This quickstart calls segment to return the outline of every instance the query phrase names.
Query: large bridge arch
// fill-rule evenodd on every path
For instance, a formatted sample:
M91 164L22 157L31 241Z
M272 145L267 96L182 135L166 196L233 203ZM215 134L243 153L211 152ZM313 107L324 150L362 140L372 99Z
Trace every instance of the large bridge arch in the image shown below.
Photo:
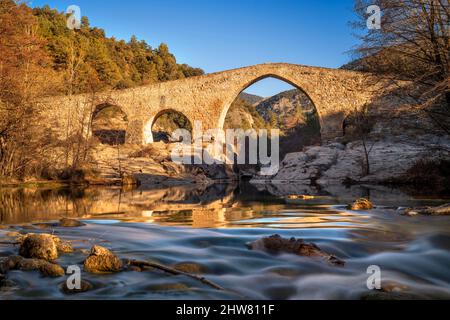
M303 87L303 84L299 84L297 81L289 79L290 78L274 73L268 73L256 77L256 78L249 80L243 85L239 86L230 92L230 97L225 100L217 125L217 129L223 129L224 127L226 117L230 108L232 104L239 95L244 91L253 85L265 79L272 78L279 80L286 83L299 90L311 101L318 115L321 129L323 125L321 113L320 109L317 107L316 103L313 99Z

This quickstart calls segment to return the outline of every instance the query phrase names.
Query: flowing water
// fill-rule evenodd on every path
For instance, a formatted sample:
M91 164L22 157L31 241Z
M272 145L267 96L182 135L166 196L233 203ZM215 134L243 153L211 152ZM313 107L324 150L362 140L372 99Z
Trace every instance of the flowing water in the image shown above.
M446 199L414 198L399 191L382 188L366 189L340 187L310 200L289 200L286 194L303 191L300 186L264 187L216 185L199 189L192 187L177 187L148 190L142 189L125 191L117 188L41 190L0 189L0 257L17 254L18 248L8 243L8 233L12 231L53 233L67 240L71 240L77 249L89 249L94 243L109 248L120 257L157 262L172 266L179 263L192 263L208 279L224 287L226 291L218 291L186 276L172 276L159 271L131 272L97 275L82 273L82 278L94 285L92 290L76 295L77 299L358 299L366 297L450 299L450 217L407 217L399 214L401 207L443 204ZM13 286L0 288L0 299L73 299L60 289L66 278L44 278L36 272L10 271L7 277L14 282ZM343 267L332 266L320 260L288 254L271 254L266 252L249 250L246 244L272 234L301 238L346 261ZM368 267L373 265L380 266L382 285L387 294L367 289ZM347 211L345 205L359 196L371 197L377 208L369 211ZM43 227L39 222L56 221L62 217L70 217L82 220L87 226L77 228ZM87 251L78 250L74 253L62 255L57 262L65 267L76 264L81 267Z

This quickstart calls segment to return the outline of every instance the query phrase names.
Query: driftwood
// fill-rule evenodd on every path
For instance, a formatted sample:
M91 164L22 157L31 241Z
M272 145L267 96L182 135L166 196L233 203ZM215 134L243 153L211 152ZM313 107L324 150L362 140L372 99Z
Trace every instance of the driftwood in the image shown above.
M132 266L141 267L150 267L161 270L168 273L175 275L183 275L192 278L218 290L220 290L224 291L226 290L222 287L207 279L203 277L177 270L173 268L167 266L152 262L132 260L127 260L127 264Z

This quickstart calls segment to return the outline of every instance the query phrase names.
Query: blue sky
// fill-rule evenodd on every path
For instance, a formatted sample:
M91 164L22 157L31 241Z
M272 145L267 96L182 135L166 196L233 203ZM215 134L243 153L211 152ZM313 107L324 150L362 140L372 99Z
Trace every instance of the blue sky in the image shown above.
M167 43L179 62L202 68L208 73L266 62L284 62L336 68L347 62L350 56L346 53L357 43L347 22L353 19L352 7L354 0L168 0L107 0L37 0L29 2L33 6L41 6L46 4L63 12L70 5L78 5L81 9L82 14L89 18L91 25L103 28L108 36L129 40L133 34L155 47L162 42ZM289 88L287 84L269 79L256 84L246 91L264 96L269 96Z

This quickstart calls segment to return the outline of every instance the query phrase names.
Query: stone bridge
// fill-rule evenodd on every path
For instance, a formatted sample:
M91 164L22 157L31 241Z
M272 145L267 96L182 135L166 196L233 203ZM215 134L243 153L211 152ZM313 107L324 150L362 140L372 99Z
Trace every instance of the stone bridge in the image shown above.
M85 130L89 130L89 123L100 106L108 104L120 107L127 116L128 122L126 137L127 143L144 144L153 142L152 132L151 128L158 117L168 111L176 111L187 117L191 122L202 121L204 129L223 128L228 109L239 94L253 84L265 78L272 77L286 82L301 90L311 99L317 110L320 119L322 139L327 141L342 135L343 120L349 112L373 100L373 96L364 84L364 74L352 71L279 63L258 65L179 80L143 86L117 91L102 92L94 95L85 94L68 97L52 98L42 102L42 110L48 117L48 123L53 130L63 135L80 123Z

